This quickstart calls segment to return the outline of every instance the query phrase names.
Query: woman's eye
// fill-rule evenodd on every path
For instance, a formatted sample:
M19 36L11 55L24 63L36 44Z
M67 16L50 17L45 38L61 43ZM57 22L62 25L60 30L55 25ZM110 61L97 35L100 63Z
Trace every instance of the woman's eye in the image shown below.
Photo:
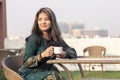
M38 19L38 21L42 21L42 19Z
M49 20L49 18L44 19L47 20Z
M43 19L39 18L41 19L38 19L38 21L43 21L41 20L48 21L49 19L50 18Z

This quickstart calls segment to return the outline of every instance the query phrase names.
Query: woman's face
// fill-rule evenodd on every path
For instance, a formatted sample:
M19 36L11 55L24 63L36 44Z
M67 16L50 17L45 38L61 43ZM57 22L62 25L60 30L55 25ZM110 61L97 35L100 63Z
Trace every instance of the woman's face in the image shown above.
M47 14L43 12L39 14L38 17L38 23L39 29L43 32L45 32L49 30L51 26L51 22Z

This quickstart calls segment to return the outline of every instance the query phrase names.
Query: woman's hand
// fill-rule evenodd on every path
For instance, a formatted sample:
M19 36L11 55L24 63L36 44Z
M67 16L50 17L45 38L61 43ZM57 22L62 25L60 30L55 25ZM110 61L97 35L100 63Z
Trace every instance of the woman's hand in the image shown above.
M62 54L55 54L56 56L56 58L65 58L66 54L66 52L64 50Z
M48 47L43 53L41 53L42 58L47 57L49 57L53 55L54 50L54 46L52 46Z

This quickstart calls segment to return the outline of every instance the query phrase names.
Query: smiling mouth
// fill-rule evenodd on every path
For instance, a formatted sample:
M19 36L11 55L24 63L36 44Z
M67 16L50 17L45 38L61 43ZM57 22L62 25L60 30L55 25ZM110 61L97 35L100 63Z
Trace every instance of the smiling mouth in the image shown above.
M46 25L42 25L43 28L48 27Z

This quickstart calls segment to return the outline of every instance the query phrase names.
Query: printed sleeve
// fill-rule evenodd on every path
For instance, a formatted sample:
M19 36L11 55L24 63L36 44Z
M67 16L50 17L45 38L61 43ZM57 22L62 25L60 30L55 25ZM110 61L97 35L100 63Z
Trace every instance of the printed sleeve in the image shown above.
M35 35L32 35L28 37L26 41L25 53L24 54L23 60L24 66L31 67L36 67L38 64L37 57L36 59L37 45L35 39Z

